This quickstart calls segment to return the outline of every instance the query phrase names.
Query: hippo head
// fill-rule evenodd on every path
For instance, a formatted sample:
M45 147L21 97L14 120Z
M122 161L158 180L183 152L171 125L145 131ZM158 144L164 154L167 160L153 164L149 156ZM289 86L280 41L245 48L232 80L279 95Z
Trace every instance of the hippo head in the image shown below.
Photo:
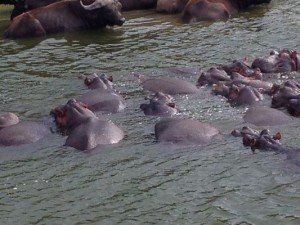
M300 98L296 99L291 99L289 100L287 108L290 114L294 116L299 117L300 115Z
M140 105L140 109L143 111L145 115L160 116L171 116L177 113L177 111L175 107L175 103L173 102L173 98L169 95L165 94L161 92L158 92L153 95L144 99L148 100L146 99L150 100L150 103L148 104L142 104Z
M112 26L117 25L121 26L125 21L124 17L121 14L121 7L122 7L121 3L117 0L80 0L81 5L84 10L84 14L90 24L95 27L102 27L107 25Z
M277 108L284 107L289 105L289 100L294 99L299 99L300 93L300 84L296 81L288 81L281 85L273 85L272 90L273 97L272 98L272 103L271 103L273 108Z
M247 64L247 60L246 58L243 60L235 60L230 64L226 65L222 65L221 68L226 71L226 73L230 75L234 73L237 73L245 77L250 77L254 79L262 79L262 74L259 68L257 68L251 69L249 65Z
M235 130L231 132L232 135L236 137L242 137L243 139L243 145L251 147L252 151L255 151L255 149L276 151L281 149L281 145L279 141L281 139L281 135L279 132L274 135L275 136L271 136L268 130L262 130L259 134L259 132L248 127L243 127L242 130Z
M0 129L19 123L19 119L18 116L13 113L8 113L0 115Z
M112 76L108 77L104 74L102 74L99 76L95 73L93 73L93 74L85 76L83 76L84 80L84 84L90 89L100 89L104 91L109 91L113 90L113 82L112 84L113 79Z
M263 73L267 73L288 72L295 71L299 70L300 58L299 54L295 51L286 50L282 50L279 52L275 51L271 51L269 56L261 58L257 58L253 61L252 66L252 68L259 68Z
M235 105L250 105L254 103L263 99L263 98L262 94L255 88L250 86L239 85L241 86L233 85L229 88L229 93L228 98L229 102L230 102Z
M213 67L206 72L202 72L199 78L198 77L197 85L198 87L201 86L208 84L213 85L213 84L217 84L220 81L230 81L231 79L223 69L220 69Z
M51 110L50 114L54 116L56 124L61 128L64 129L68 129L72 130L73 129L82 123L86 122L89 119L93 118L97 118L95 114L86 107L83 103L79 102L78 102L74 99L72 99L68 101L66 105L57 107L55 109Z

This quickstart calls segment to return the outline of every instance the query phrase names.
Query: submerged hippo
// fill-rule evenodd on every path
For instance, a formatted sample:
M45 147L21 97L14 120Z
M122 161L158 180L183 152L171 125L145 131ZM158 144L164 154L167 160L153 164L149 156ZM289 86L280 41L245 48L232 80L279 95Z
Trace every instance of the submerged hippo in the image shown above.
M172 95L181 94L193 94L198 92L199 90L195 85L187 81L172 77L151 78L148 78L142 75L138 74L132 74L137 77L141 80L141 85L144 89L154 93L158 92L162 92L166 94Z
M298 51L290 50L286 50L286 49L278 52L274 50L270 52L269 56L268 56L261 58L257 58L253 61L252 66L252 68L258 68L264 73L277 73L284 72L299 71L300 69L300 55L296 52Z
M48 134L50 134L50 129L45 125L41 123L35 122L31 122L27 121L29 122L22 122L7 126L0 130L0 145L8 146L17 145L27 144L36 142L41 139Z
M281 139L281 135L279 132L272 136L271 136L269 131L265 129L260 132L259 132L248 127L243 127L242 130L236 130L232 131L232 135L236 137L242 137L244 146L250 146L253 152L257 149L264 151L275 151L275 152L287 154L288 159L293 163L298 166L300 166L300 149L288 146L284 146L278 141Z
M220 132L217 129L208 124L200 122L196 120L192 119L168 118L169 119L164 119L155 124L155 136L158 141L164 141L176 143L182 143L187 144L194 143L202 145L208 144L212 139L216 135Z
M79 102L84 103L88 108L94 112L105 111L105 112L116 113L124 110L126 106L125 101L122 96L117 93L113 88L112 77L107 77L103 74L99 76L95 74L79 77L84 79L84 82L87 87L92 90L75 98Z
M149 104L145 104L145 103L140 105L140 109L144 112L145 115L158 116L171 116L176 114L177 113L177 109L175 108L175 104L172 97L169 95L164 94L164 93L159 92L145 99L149 99Z
M225 70L228 75L232 75L233 73L237 73L245 77L261 80L262 78L262 74L259 68L251 68L250 65L248 65L247 59L243 59L245 60L235 60L231 63L226 65L223 65L219 66L219 69L221 69Z
M19 119L18 116L13 113L6 113L1 115L0 116L0 129L19 123Z
M65 130L70 133L66 141L65 145L81 150L85 150L92 149L99 145L115 144L116 143L123 139L124 135L123 131L117 126L111 122L103 120L99 118L91 111L84 106L84 104L78 102L74 99L72 99L64 106L56 108L50 112L54 117L56 122L60 129Z
M243 118L245 122L253 124L257 126L271 126L282 125L287 124L292 122L293 120L291 117L280 111L279 110L264 106L254 106L250 108L249 108Z

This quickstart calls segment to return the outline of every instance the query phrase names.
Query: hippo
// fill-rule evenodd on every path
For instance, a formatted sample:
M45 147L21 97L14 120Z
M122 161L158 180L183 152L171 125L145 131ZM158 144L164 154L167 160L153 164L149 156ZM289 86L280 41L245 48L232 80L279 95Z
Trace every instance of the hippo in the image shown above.
M296 81L287 81L280 85L276 85L278 84L273 85L271 92L273 94L272 98L272 102L271 104L273 108L276 108L287 107L292 99L299 99L300 97L300 83ZM292 101L292 104L294 104L294 101Z
M154 8L156 6L157 0L118 0L122 5L122 11L126 11L142 9L147 9Z
M139 78L141 82L142 83L140 83L144 90L145 90L156 93L157 92L162 92L166 94L172 95L183 94L194 94L200 91L199 90L194 84L193 84L187 81L172 77L152 78L148 78L145 76L140 74L134 73L133 74L134 76Z
M284 146L278 141L281 139L281 135L278 131L275 135L271 136L269 131L265 129L260 132L257 131L248 127L244 127L240 130L234 130L230 133L236 137L242 137L243 139L243 145L245 146L249 146L253 152L257 149L264 151L273 151L278 153L282 153L287 155L287 159L289 160L297 166L300 166L300 149L288 146Z
M158 116L166 116L166 117L175 115L177 113L177 109L175 108L175 104L172 97L169 95L159 92L145 99L149 99L150 103L149 104L145 104L145 103L140 105L140 109L144 112L145 115Z
M90 91L75 98L76 100L85 104L91 111L96 112L102 111L106 112L115 113L120 112L124 110L126 106L125 101L119 94L115 93L102 93L100 90L96 89Z
M84 84L90 89L100 89L104 92L112 92L114 91L113 86L113 78L112 76L108 77L104 74L102 74L99 76L95 73L88 75L83 75L79 76L79 78L84 80Z
M216 84L221 81L221 82L224 81L230 82L231 81L231 77L227 74L225 70L212 67L206 72L202 72L197 82L197 86L210 85Z
M276 109L264 106L251 106L246 112L246 113L243 118L245 122L250 123L257 126L270 126L283 125L291 123L293 120L292 118L281 111Z
M299 95L297 99L290 99L287 107L288 112L292 115L296 117L300 117L300 97Z
M55 121L58 126L60 130L65 131L70 134L66 140L65 146L69 146L79 150L89 150L101 145L114 144L120 142L124 137L124 132L117 126L113 123L105 120L96 116L93 112L86 108L84 104L76 101L75 99L70 99L65 106L56 107L55 109L51 110L50 114L54 116Z
M189 23L203 21L213 21L224 20L229 18L235 15L240 11L245 9L252 5L255 5L264 3L268 3L272 0L216 0L210 1L212 0L190 0L186 5L183 11L182 19L184 23Z
M251 105L259 101L263 100L263 96L256 88L249 86L240 85L240 86L233 85L229 88L229 92L228 99L231 104L239 106L244 105Z
M1 115L0 116L0 129L19 123L19 119L17 115L13 113L6 113Z
M245 77L249 77L249 78L261 80L262 78L262 74L259 68L254 68L254 69L249 66L246 59L243 60L235 60L230 64L224 65L220 65L219 68L225 70L228 75L232 75L233 73L237 73Z
M155 128L155 134L156 140L160 141L177 143L184 144L194 144L205 145L210 143L213 137L217 135L219 132L217 129L210 125L193 119L181 118L166 118L156 123Z
M28 144L33 143L38 141L44 137L48 134L50 134L50 129L45 125L41 123L35 122L27 121L25 122L19 122L12 125L8 126L5 127L0 130L0 145L6 146L19 145Z
M116 113L124 110L126 106L125 101L118 93L114 90L112 80L113 82L113 77L108 77L103 74L99 76L95 73L87 76L80 76L80 78L84 80L85 85L91 90L86 93L79 96L74 99L85 104L88 108L94 112L105 111L105 112Z
M250 86L240 85L235 85L233 84L227 85L221 82L219 82L219 83L213 86L213 93L219 95L226 97L231 104L237 106L252 105L259 101L263 100L263 96L259 91L258 89Z
M175 13L181 13L183 10L185 6L189 0L159 0L157 1L156 10L157 12L170 13L168 14Z
M289 50L285 49L278 52L273 50L270 52L269 56L256 58L253 62L252 64L252 68L258 68L264 73L279 73L284 72L299 71L300 69L300 55L294 50Z

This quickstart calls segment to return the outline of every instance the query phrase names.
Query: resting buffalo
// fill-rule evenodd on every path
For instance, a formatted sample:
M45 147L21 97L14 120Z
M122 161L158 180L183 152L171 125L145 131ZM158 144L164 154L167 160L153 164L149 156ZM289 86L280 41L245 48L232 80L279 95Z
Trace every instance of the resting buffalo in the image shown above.
M204 21L211 21L222 20L227 19L235 15L240 11L245 9L252 5L255 5L264 3L268 3L272 0L190 0L186 5L183 13L182 20L187 23L193 22Z
M56 3L24 13L14 18L9 27L3 35L7 38L23 38L37 36L44 36L52 33L65 32L93 28L102 28L108 25L112 26L115 25L122 25L125 20L120 13L121 5L117 0L95 0L91 3L87 5L86 2L90 2L90 0L85 0L84 3L80 0L67 0Z
M157 0L119 0L119 1L122 5L122 11L127 11L131 10L144 9L154 8L156 5Z
M8 0L6 1L0 1L0 4L7 4L14 5L14 8L11 15L11 20L15 17L23 13L31 10L34 9L49 5L56 2L60 1L64 1L62 0L12 0L8 1Z
M178 13L182 12L185 6L189 0L158 0L157 3L156 9L158 12L173 13Z

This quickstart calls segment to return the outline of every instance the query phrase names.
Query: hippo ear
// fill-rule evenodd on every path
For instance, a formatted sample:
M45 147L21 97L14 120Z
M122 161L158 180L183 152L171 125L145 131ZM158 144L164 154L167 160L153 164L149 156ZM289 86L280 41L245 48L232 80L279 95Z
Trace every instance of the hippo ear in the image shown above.
M273 137L274 140L280 140L282 137L281 133L279 132L277 132Z
M175 108L175 103L167 103L167 105L171 107L171 108Z
M113 82L113 77L111 76L110 75L107 79L111 82Z

